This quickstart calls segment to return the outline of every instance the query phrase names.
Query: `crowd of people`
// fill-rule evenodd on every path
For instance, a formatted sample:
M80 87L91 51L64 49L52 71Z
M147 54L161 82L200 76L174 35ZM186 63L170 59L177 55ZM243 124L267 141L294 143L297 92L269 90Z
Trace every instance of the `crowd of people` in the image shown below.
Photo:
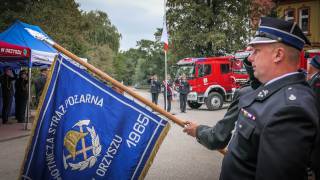
M1 89L2 95L2 124L6 124L9 123L9 117L11 114L12 104L13 106L13 99L15 106L14 110L16 119L18 123L24 123L26 118L26 110L28 98L28 84L29 80L27 70L20 70L19 75L15 74L11 67L7 66L8 67L4 67L4 71L0 78ZM47 77L47 68L43 68L39 71L41 71L40 76L36 78L34 82L36 99L36 104L38 104L40 96L43 90Z
M185 74L183 74L175 81L172 80L170 75L167 76L167 79L162 82L162 83L158 81L157 75L153 75L149 78L148 82L150 85L151 99L154 104L158 104L158 97L161 92L161 89L163 89L164 105L164 109L168 112L170 112L172 107L171 105L173 98L175 94L175 88L179 94L180 108L180 112L182 113L186 113L187 100L187 96L190 91L190 86L187 80L187 78Z

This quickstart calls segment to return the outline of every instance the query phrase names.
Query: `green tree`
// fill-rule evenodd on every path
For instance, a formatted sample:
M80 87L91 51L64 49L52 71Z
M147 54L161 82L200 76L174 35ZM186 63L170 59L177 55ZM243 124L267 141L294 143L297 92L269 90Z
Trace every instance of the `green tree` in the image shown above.
M150 75L157 74L160 79L164 79L164 59L163 46L159 41L159 37L155 41L143 39L137 42L137 48L132 48L127 51L121 52L118 55L114 64L116 71L116 78L124 80L125 83L132 84L146 84L148 79Z
M114 54L107 44L104 44L106 45L96 47L95 49L92 49L87 52L88 57L88 62L98 68L110 75L113 75L114 71L113 64L113 58Z
M243 48L249 37L248 27L249 23L248 16L250 0L195 0L197 1L189 0L168 0L167 5L168 8L167 13L167 17L169 28L170 41L172 45L171 48L172 52L177 59L188 57L195 57L208 56L221 55L225 53L230 53Z
M118 52L119 50L121 34L117 32L117 28L113 25L111 23L106 13L101 11L91 11L89 12L83 12L82 15L81 30L82 28L85 37L89 42L91 44L97 46L101 45L108 44L111 49L115 52Z
M135 68L137 61L138 58L136 49L130 49L130 50L123 52L118 53L115 59L114 60L113 65L115 69L114 73L114 77L119 81L121 81L128 85L132 85L134 81L133 82L133 78L135 74Z
M79 5L73 0L19 0L5 0L0 7L0 30L2 31L7 28L17 19L30 24L38 25L54 40L70 51L79 56L88 58L90 63L91 62L99 67L104 71L111 73L113 72L113 59L119 48L119 43L121 36L114 25L113 26L106 13L100 11L84 12L79 9Z

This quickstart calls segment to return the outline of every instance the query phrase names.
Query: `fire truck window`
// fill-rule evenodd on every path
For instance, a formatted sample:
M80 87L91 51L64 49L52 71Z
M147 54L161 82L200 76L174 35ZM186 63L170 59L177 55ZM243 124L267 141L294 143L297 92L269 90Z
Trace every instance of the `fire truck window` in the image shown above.
M211 74L211 65L209 64L205 64L200 66L199 67L198 71L199 77L201 77L206 76Z
M179 67L177 71L177 78L183 74L184 74L188 77L186 78L193 78L195 73L195 66L191 65L182 65L184 66L179 66Z
M222 64L220 65L221 71L222 74L226 74L230 72L229 64Z

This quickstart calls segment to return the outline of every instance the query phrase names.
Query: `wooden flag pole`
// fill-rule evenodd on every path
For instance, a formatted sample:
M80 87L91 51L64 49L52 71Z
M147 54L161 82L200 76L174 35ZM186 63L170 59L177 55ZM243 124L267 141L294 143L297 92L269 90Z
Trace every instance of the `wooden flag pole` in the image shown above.
M126 86L111 77L99 69L88 63L80 59L80 58L64 48L58 44L49 39L42 34L33 30L26 28L26 29L31 35L40 40L44 41L49 44L53 46L56 50L62 53L76 62L85 67L97 75L101 78L109 82L113 85L119 88L130 95L153 109L153 110L158 112L172 121L182 127L184 127L186 123L186 121L180 119L163 109L145 98L141 96ZM227 151L224 149L218 151L223 154L226 154Z
M186 122L169 113L160 107L143 97L132 90L118 81L114 79L99 69L90 64L86 62L85 62L75 55L56 43L54 43L53 46L56 49L67 56L88 69L92 72L96 74L101 78L109 82L113 85L119 88L140 101L153 109L153 110L158 112L182 127L184 127L185 123Z
M166 117L182 127L184 127L186 122L186 121L180 119L168 112L163 109L145 98L141 96L129 88L118 81L114 79L99 69L88 63L82 60L77 56L72 53L56 43L54 43L53 46L55 49L64 54L78 63L87 68L91 71L96 74L101 78L109 82L127 93L150 107L154 110L160 113ZM217 150L224 155L227 153L226 149L220 149L222 150Z

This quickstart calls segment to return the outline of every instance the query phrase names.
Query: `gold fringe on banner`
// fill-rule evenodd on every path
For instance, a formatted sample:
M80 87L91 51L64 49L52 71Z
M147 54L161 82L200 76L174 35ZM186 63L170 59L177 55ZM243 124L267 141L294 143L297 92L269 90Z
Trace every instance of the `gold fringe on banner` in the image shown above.
M170 128L170 123L168 122L166 126L165 126L158 139L148 159L139 177L139 180L143 180L145 177L148 171L151 166L156 155L160 147L168 132Z
M49 84L50 84L54 68L55 68L57 59L57 56L56 56L52 64L48 73L46 82L44 88L40 97L38 106L36 111L34 120L32 123L31 134L28 141L27 147L26 147L24 159L22 163L20 168L20 172L18 178L18 180L20 180L23 172L25 163L32 144L32 140L34 136L34 133L38 123L41 107L43 106L43 103L48 90Z

